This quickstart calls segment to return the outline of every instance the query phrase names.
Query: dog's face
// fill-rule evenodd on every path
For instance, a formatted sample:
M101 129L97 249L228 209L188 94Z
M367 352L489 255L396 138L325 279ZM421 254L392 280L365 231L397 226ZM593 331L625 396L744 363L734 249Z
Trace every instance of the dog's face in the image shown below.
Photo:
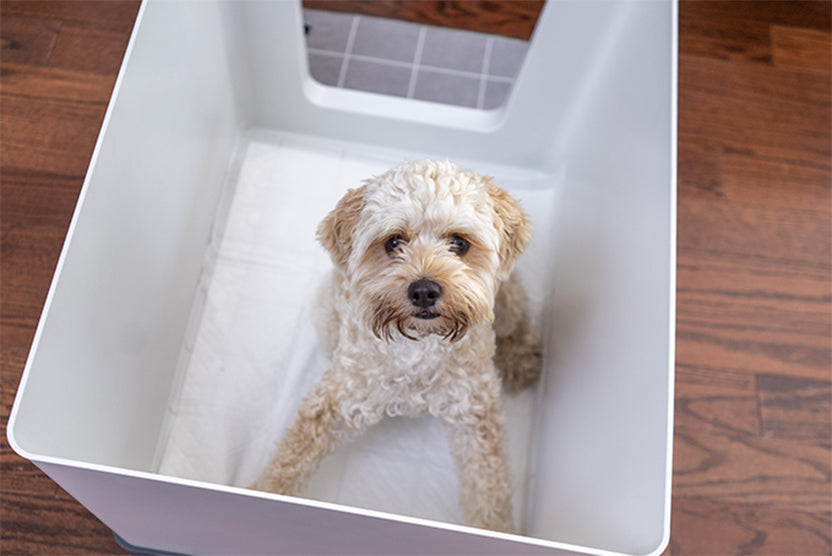
M453 341L461 338L471 325L493 320L494 298L500 283L510 272L516 259L531 238L531 226L515 199L485 178L451 164L425 161L403 164L347 193L319 227L318 236L346 281L350 293L358 296L365 324L380 338L394 340L397 333L414 340L434 333Z

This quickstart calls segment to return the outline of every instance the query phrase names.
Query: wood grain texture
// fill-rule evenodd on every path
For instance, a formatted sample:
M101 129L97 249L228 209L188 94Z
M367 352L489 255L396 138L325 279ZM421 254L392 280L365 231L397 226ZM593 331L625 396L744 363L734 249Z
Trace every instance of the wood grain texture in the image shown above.
M832 241L830 43L832 12L829 2L682 2L680 10L678 286L675 445L671 543L666 553L684 555L774 554L781 555L827 555L832 553ZM4 439L9 410L137 9L137 2L3 2L0 6L0 112L0 389L0 554L111 554L119 551L106 528L28 462L13 453ZM472 29L476 3L491 32L528 37L541 2L326 2L307 0L308 7L338 9Z
M680 20L679 188L676 412L673 499L670 554L829 554L832 550L832 494L830 445L832 344L832 259L830 140L830 4L822 2L682 2Z
M303 0L304 8L401 20L416 23L499 35L525 40L530 38L535 24L544 4L544 0L516 0L504 1L482 0L384 0L378 1L356 0Z
M24 64L32 66L43 66L47 65L56 41L60 26L60 22L52 19L23 17L9 14L3 15L3 33L0 39L4 62Z
M3 544L4 554L115 554L124 552L115 542L109 529L98 521L73 499L56 495L50 496L42 496L4 492L2 512L3 518L3 527L0 540Z
M828 31L813 29L795 28L776 25L771 28L773 52L773 61L776 66L801 68L815 70L825 74L828 70L832 53L829 48L829 35Z

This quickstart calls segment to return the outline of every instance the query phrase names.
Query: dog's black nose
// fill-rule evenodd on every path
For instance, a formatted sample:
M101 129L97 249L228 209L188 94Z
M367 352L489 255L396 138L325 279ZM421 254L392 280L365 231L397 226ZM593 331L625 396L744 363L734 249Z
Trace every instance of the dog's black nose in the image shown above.
M413 305L420 308L427 308L435 305L441 294L441 286L435 281L423 278L413 282L408 289L408 297Z

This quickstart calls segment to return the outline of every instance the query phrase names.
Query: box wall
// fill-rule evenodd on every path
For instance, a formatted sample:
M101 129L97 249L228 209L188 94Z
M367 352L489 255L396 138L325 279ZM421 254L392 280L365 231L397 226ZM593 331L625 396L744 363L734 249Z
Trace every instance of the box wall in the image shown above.
M578 0L554 2L544 8L523 68L507 106L494 111L484 111L322 86L308 75L300 5L296 2L255 2L226 4L226 31L235 63L232 67L241 97L245 99L247 123L252 126L322 136L345 141L372 144L440 157L486 161L497 164L549 170L558 166L562 158L553 146L581 91L584 76L597 64L599 51L609 27L615 23L621 8L614 2L584 2Z
M531 535L550 533L567 542L638 554L650 553L666 543L669 510L672 424L676 172L675 159L675 92L676 12L672 3L636 2L625 5L602 50L602 63L589 78L573 123L568 123L560 146L566 161L566 176L556 242L552 327L548 341L554 363L544 384L537 483L540 494L532 510Z
M189 312L229 159L240 132L225 62L217 9L193 10L186 4L159 2L143 6L77 206L25 372L9 433L14 446L35 457L40 454L148 470L152 461Z
M275 500L273 496L187 481L170 480L147 474L115 473L105 468L68 467L58 463L39 463L44 471L65 488L116 533L132 545L145 549L188 554L286 554L328 554L341 556L369 554L402 555L492 555L511 554L563 556L586 553L576 547L546 543L526 543L522 538L458 527L443 527L420 520L395 519L380 513L356 511L313 502Z

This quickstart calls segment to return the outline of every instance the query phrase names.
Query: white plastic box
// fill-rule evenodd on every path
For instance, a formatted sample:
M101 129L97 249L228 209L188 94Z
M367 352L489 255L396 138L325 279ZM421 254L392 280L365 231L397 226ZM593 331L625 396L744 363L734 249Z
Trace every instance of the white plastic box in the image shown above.
M324 87L308 77L300 4L296 2L145 2L140 11L34 341L8 427L10 443L95 514L128 544L157 551L229 554L658 554L667 546L669 532L673 398L675 252L677 5L673 2L548 1L507 106L490 112ZM393 513L338 500L289 498L228 486L253 480L250 470L225 482L176 477L160 473L178 418L203 401L187 397L189 376L219 277L217 264L240 230L273 232L285 251L272 256L326 257L314 240L315 220L293 221L293 215L310 213L303 199L329 206L363 171L427 156L446 159L492 176L527 203L538 233L524 262L545 340L544 381L516 404L528 405L528 435L517 487L522 494L518 536L478 530L405 510ZM238 323L267 318L279 329L284 310L265 302L236 306ZM260 213L256 226L239 210L262 205L258 197L240 200L253 191L288 204L274 221ZM250 170L252 144L277 155L263 170ZM270 341L267 333L233 340L254 352ZM222 422L193 443L201 448L217 445ZM251 443L262 443L263 419L252 418ZM274 406L288 416L293 402L275 398ZM231 279L223 291L249 288ZM207 407L224 420L229 408ZM246 190L250 173L262 181ZM303 269L317 273L320 257Z

